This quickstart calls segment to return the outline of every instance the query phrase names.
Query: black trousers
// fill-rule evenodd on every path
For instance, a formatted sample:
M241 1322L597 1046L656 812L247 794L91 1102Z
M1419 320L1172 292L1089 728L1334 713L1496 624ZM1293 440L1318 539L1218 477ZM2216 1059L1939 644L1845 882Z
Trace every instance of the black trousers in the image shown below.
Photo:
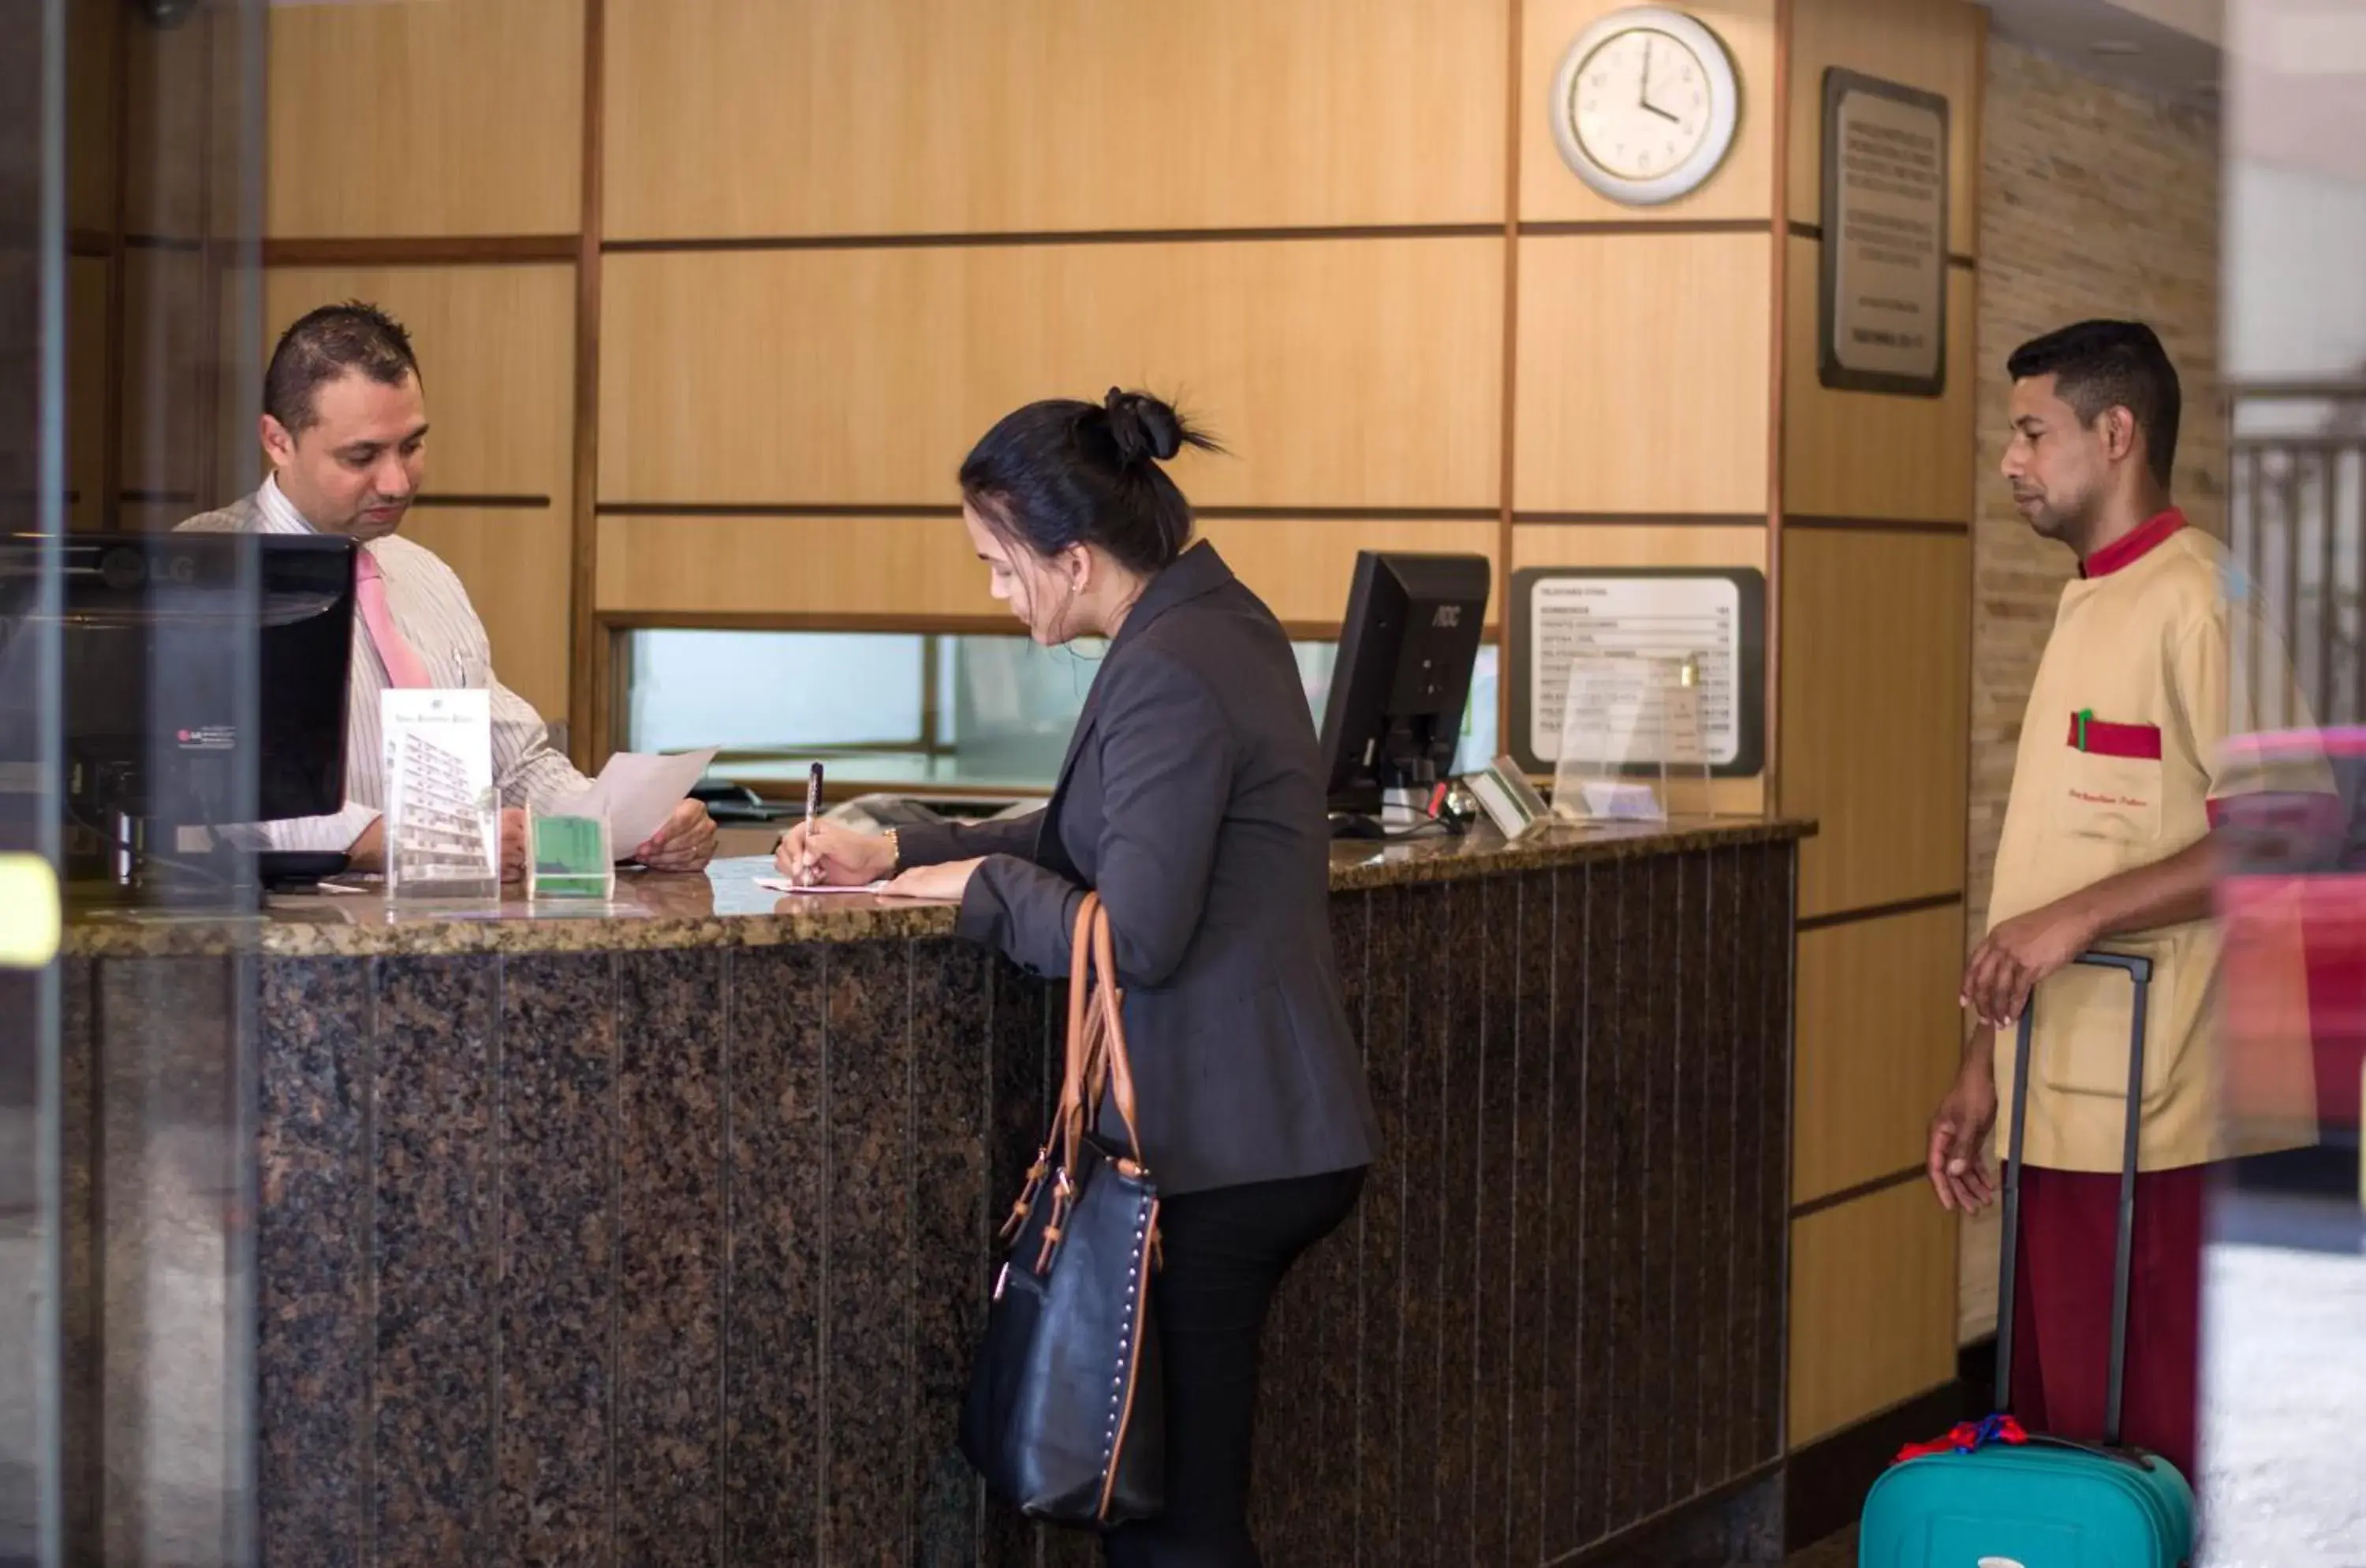
M1163 1361L1166 1416L1166 1502L1159 1517L1123 1525L1104 1536L1106 1560L1111 1568L1262 1568L1247 1523L1261 1334L1274 1292L1296 1258L1340 1224L1353 1210L1366 1176L1361 1167L1321 1175L1206 1190L1166 1199L1160 1207L1164 1266L1154 1279L1152 1305Z

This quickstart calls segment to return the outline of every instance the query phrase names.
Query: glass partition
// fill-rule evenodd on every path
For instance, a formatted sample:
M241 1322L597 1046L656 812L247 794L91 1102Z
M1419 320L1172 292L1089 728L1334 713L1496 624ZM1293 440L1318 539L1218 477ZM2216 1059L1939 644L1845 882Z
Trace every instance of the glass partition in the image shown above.
M714 772L766 794L795 795L815 760L828 763L835 788L930 786L1040 792L1051 788L1105 648L1095 640L1046 649L1020 634L792 632L649 629L624 633L621 645L625 707L625 749L655 751L720 746ZM1496 751L1496 647L1489 643L1479 653L1455 765L1458 773L1485 766ZM1309 640L1293 645L1313 724L1319 723L1336 656L1336 642Z
M2340 1438L2366 1395L2366 1187L2359 1159L2366 1066L2366 638L2360 604L2366 581L2366 9L2331 0L2230 0L2226 6L2221 347L2233 418L2227 479L2237 756L2273 769L2297 756L2315 777L2248 801L2232 819L2217 900L2225 954L2217 984L2225 1056L2220 1088L2230 1132L2268 1151L2224 1164L2212 1202L2203 1280L2203 1567L2344 1568L2360 1560L2359 1467Z
M60 1327L63 1255L54 869L57 863L57 635L41 612L55 603L58 586L54 544L6 546L8 537L59 528L63 492L62 394L64 0L0 3L0 1562L50 1565L62 1561Z

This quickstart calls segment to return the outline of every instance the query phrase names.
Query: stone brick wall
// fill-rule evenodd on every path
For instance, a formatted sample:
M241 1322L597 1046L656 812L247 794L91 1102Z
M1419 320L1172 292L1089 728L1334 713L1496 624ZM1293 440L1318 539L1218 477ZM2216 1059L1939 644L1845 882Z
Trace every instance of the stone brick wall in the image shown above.
M2226 472L2225 420L2218 400L2220 149L2217 120L2087 76L2000 37L1990 39L1983 123L1977 324L1979 479L1975 525L1966 942L1983 931L1992 865L2027 695L2072 559L2065 549L2038 539L2017 514L1997 469L2008 433L2006 357L2018 344L2052 327L2093 315L2144 319L2158 330L2180 371L2185 400L2174 493L2197 525L2223 530ZM1993 1324L1993 1224L1966 1227L1961 1296L1966 1337L1986 1333Z

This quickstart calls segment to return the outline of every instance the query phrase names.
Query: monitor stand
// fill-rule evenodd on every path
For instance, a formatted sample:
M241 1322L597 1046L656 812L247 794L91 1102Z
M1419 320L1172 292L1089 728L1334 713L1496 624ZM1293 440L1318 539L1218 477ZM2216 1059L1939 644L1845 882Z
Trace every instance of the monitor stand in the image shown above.
M1391 831L1422 826L1433 820L1426 810L1426 798L1432 792L1431 788L1411 787L1392 787L1383 791L1380 821L1383 829Z
M1435 784L1419 786L1390 786L1381 791L1381 809L1378 815L1348 811L1332 811L1329 821L1333 840L1403 840L1437 831L1459 835L1464 829L1450 818L1431 817L1426 805Z
M104 882L77 885L84 902L106 908L251 909L264 894L313 891L321 879L343 874L350 863L345 853L331 852L264 852L249 854L221 848L172 852L153 852L143 846L175 836L172 828L118 811L107 814L112 839L104 851Z

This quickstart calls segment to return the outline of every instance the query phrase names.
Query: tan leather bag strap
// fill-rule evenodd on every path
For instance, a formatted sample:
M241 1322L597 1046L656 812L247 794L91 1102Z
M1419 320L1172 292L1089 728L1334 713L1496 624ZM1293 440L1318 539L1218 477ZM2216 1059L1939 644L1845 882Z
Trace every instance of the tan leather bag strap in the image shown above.
M1089 1037L1087 1009L1090 989L1091 942L1097 919L1104 920L1098 894L1087 892L1076 915L1069 980L1068 1013L1062 1091L1054 1123L1054 1134L1063 1142L1064 1169L1074 1170L1081 1134L1090 1112L1085 1096L1087 1077L1098 1077L1092 1062L1098 1055L1098 1043Z
M1113 954L1113 940L1105 908L1094 903L1091 934L1098 985L1097 998L1101 1017L1099 1060L1113 1078L1116 1107L1123 1124L1128 1145L1138 1159L1141 1156L1135 1089L1121 1020L1121 998Z

